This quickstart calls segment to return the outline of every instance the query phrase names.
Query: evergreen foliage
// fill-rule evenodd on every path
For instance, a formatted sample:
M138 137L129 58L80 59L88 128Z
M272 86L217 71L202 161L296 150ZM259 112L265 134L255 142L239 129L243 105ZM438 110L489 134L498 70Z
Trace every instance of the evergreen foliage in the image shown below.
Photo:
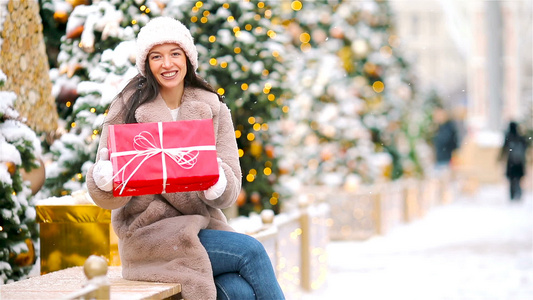
M12 107L17 96L14 92L0 91L0 283L6 283L22 279L30 272L36 258L33 246L37 241L38 235L38 229L35 219L35 209L32 200L32 193L27 182L23 181L21 171L29 172L39 166L36 158L40 153L40 143L34 131L27 126L19 117L18 112ZM4 73L0 71L0 88L7 79Z

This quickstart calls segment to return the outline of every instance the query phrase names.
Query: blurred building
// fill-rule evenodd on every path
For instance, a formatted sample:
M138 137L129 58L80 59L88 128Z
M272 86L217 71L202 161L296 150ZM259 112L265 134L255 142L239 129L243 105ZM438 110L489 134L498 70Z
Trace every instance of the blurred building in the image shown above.
M500 166L496 161L497 152L502 142L504 130L511 119L522 121L531 124L533 116L533 61L532 56L533 24L532 20L533 4L528 0L499 1L463 0L432 0L428 1L408 0L390 0L391 4L394 9L398 34L402 42L402 46L413 58L419 78L418 85L425 89L435 88L445 100L449 108L465 112L463 113L467 134L463 142L462 157L463 169L468 176L473 176L482 181L493 181L501 178Z
M391 0L395 14L398 33L402 41L402 47L414 58L421 86L425 88L435 87L447 101L450 106L466 105L468 112L467 121L470 128L478 130L490 129L498 131L506 126L508 119L525 119L527 112L523 108L531 106L533 92L532 27L532 2L527 0L501 1L462 0L441 0L419 1Z

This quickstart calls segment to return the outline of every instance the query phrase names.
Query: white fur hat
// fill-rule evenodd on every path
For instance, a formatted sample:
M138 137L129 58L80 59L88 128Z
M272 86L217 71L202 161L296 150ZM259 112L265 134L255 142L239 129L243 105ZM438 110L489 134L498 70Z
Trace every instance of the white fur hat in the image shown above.
M195 71L197 70L198 64L198 53L190 32L181 22L170 17L157 17L152 19L143 27L141 29L137 37L137 49L136 66L142 76L146 76L145 71L145 64L148 53L154 46L167 43L177 43L183 50L189 59Z

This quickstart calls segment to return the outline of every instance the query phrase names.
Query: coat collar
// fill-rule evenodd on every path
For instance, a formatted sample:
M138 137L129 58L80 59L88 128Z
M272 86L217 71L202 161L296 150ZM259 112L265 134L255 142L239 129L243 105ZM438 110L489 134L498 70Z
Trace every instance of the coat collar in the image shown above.
M146 102L139 106L135 113L135 117L139 123L156 122L168 122L173 121L170 111L160 93L156 98L152 101ZM195 99L194 94L194 90L190 88L185 88L180 107L181 108L185 102L193 101Z

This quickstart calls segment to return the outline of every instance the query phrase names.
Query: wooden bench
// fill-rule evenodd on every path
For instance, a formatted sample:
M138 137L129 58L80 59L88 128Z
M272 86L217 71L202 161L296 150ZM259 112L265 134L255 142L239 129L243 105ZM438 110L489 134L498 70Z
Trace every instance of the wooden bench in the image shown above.
M83 267L74 267L62 270L4 285L0 285L0 299L4 300L37 299L41 300L54 299L122 299L126 300L145 299L182 299L181 294L181 285L177 283L167 283L136 281L130 281L122 278L121 267L106 267L101 276L92 278L87 272L88 259ZM104 286L99 283L105 282Z

